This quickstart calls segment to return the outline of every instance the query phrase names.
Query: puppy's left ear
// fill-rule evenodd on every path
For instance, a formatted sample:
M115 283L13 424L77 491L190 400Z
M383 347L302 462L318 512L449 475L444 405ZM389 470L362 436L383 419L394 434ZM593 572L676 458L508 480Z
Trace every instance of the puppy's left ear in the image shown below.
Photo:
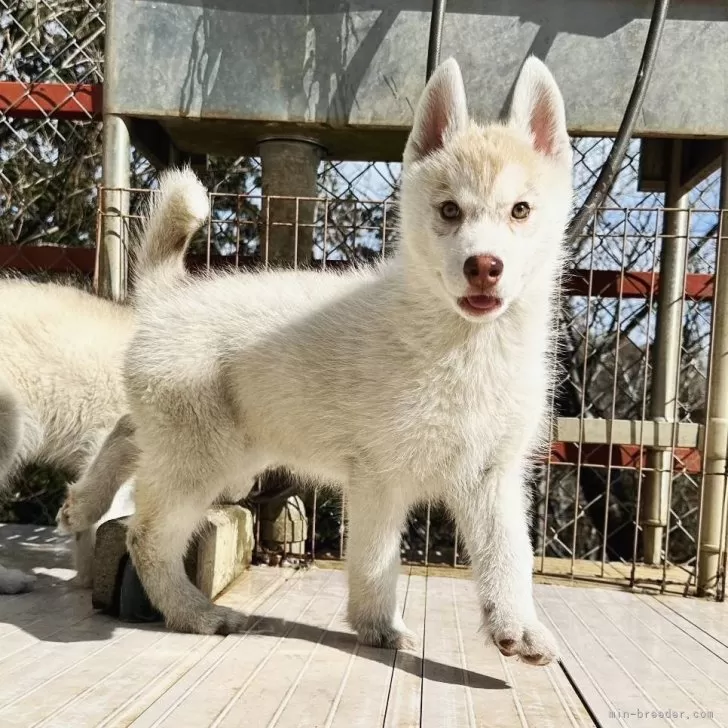
M533 55L525 61L515 86L508 121L508 125L525 133L530 138L535 150L561 164L570 166L572 162L572 153L566 123L563 98L552 75L543 62Z

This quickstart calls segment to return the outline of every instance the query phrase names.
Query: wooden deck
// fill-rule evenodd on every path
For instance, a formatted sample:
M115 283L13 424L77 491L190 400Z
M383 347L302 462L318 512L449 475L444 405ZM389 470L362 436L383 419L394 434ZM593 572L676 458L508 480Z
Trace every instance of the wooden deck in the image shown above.
M0 598L0 727L171 726L312 727L428 726L433 728L530 726L562 728L588 726L728 726L728 609L725 605L675 597L549 584L536 585L539 611L562 642L563 664L538 669L502 656L478 632L478 613L470 580L410 571L401 577L399 587L407 624L420 635L421 647L416 653L372 649L358 645L345 623L346 585L342 570L318 568L298 571L264 567L253 568L218 600L253 614L248 633L222 638L170 633L159 625L128 625L92 612L88 592L70 588L66 542L50 529L0 526L0 563L34 568L40 580L34 593Z

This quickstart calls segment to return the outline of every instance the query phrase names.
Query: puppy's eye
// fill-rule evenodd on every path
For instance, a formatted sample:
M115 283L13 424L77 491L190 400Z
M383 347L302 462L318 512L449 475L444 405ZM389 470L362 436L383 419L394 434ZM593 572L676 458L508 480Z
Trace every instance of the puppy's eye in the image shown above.
M441 217L445 220L452 221L457 220L461 215L461 210L457 203L451 201L447 201L442 203L439 208Z
M517 202L513 207L511 211L511 215L513 219L518 220L525 220L529 215L531 211L530 205L526 202Z

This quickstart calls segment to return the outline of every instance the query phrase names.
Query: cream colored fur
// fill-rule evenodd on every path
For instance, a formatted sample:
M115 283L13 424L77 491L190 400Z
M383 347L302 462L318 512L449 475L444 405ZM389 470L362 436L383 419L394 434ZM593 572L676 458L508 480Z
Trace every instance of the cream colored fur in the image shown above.
M349 620L364 643L405 649L413 644L396 602L400 536L409 509L418 501L439 497L449 505L466 540L486 630L502 651L540 665L555 659L558 647L534 611L524 469L541 444L550 381L554 299L563 259L563 232L571 204L571 155L561 96L551 75L539 60L529 59L517 82L510 118L506 123L481 126L469 119L459 67L450 59L435 72L420 100L405 155L401 194L401 243L394 259L373 270L335 274L287 272L188 277L181 266L186 240L169 233L178 214L206 211L207 199L190 171L163 180L160 207L170 218L148 228L141 247L142 278L135 301L139 324L125 360L125 383L141 451L136 480L136 511L129 533L129 549L147 592L173 629L205 633L230 633L243 627L245 616L209 602L187 579L181 556L204 511L232 479L252 478L268 466L287 466L306 477L337 483L348 493ZM472 255L501 257L504 267L496 292L502 303L497 310L476 317L457 302L469 293L463 264ZM463 211L458 223L442 219L439 205L454 200ZM521 200L531 204L530 218L514 221L510 210Z
M0 282L0 445L0 488L6 486L24 463L39 462L62 468L83 484L84 473L125 409L125 398L121 375L122 355L134 327L131 310L69 286L5 279ZM33 577L0 566L0 593L12 593L26 589L32 584ZM88 584L90 552L81 546L77 555L79 578L83 584ZM91 523L101 517L108 508L121 483L116 481L118 471L114 470L106 506Z
M131 479L138 454L133 440L134 426L126 411L126 400L121 373L122 358L134 328L133 308L116 304L70 286L39 284L21 280L1 280L0 285L0 479L0 488L7 485L14 474L26 463L39 462L64 469L74 478L57 518L62 531L74 534L77 581L82 587L91 585L93 551L96 527L104 520L133 512ZM184 241L202 225L207 213L207 204L201 212L181 207L169 209L175 198L166 198L164 211L159 209L157 196L152 198L146 229L153 231L156 225L164 225L166 236ZM31 587L34 577L16 570L0 567L0 593L14 593ZM198 194L205 195L204 188L195 181Z

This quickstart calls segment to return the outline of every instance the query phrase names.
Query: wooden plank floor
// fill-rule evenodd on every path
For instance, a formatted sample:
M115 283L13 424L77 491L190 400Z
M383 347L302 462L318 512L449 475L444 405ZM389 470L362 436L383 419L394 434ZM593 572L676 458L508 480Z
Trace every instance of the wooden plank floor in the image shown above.
M561 727L657 725L728 726L728 613L725 606L680 598L632 594L611 590L540 584L536 586L538 609L562 642L563 664L538 669L502 656L482 636L472 584L467 579L405 573L398 584L407 625L419 635L421 648L411 653L359 646L345 622L346 584L342 570L315 568L300 571L263 567L253 568L218 600L253 615L246 633L222 638L169 633L160 625L128 625L92 612L88 592L70 588L66 542L51 530L0 526L0 564L35 569L40 581L34 593L0 598L0 727L171 726L228 726L298 728L331 726L522 727ZM688 714L684 717L639 717L651 710Z
M599 725L728 726L728 607L724 604L674 597L659 597L608 590L537 585L536 589L538 605L545 620L555 631L564 647L562 658L564 669L578 689Z

